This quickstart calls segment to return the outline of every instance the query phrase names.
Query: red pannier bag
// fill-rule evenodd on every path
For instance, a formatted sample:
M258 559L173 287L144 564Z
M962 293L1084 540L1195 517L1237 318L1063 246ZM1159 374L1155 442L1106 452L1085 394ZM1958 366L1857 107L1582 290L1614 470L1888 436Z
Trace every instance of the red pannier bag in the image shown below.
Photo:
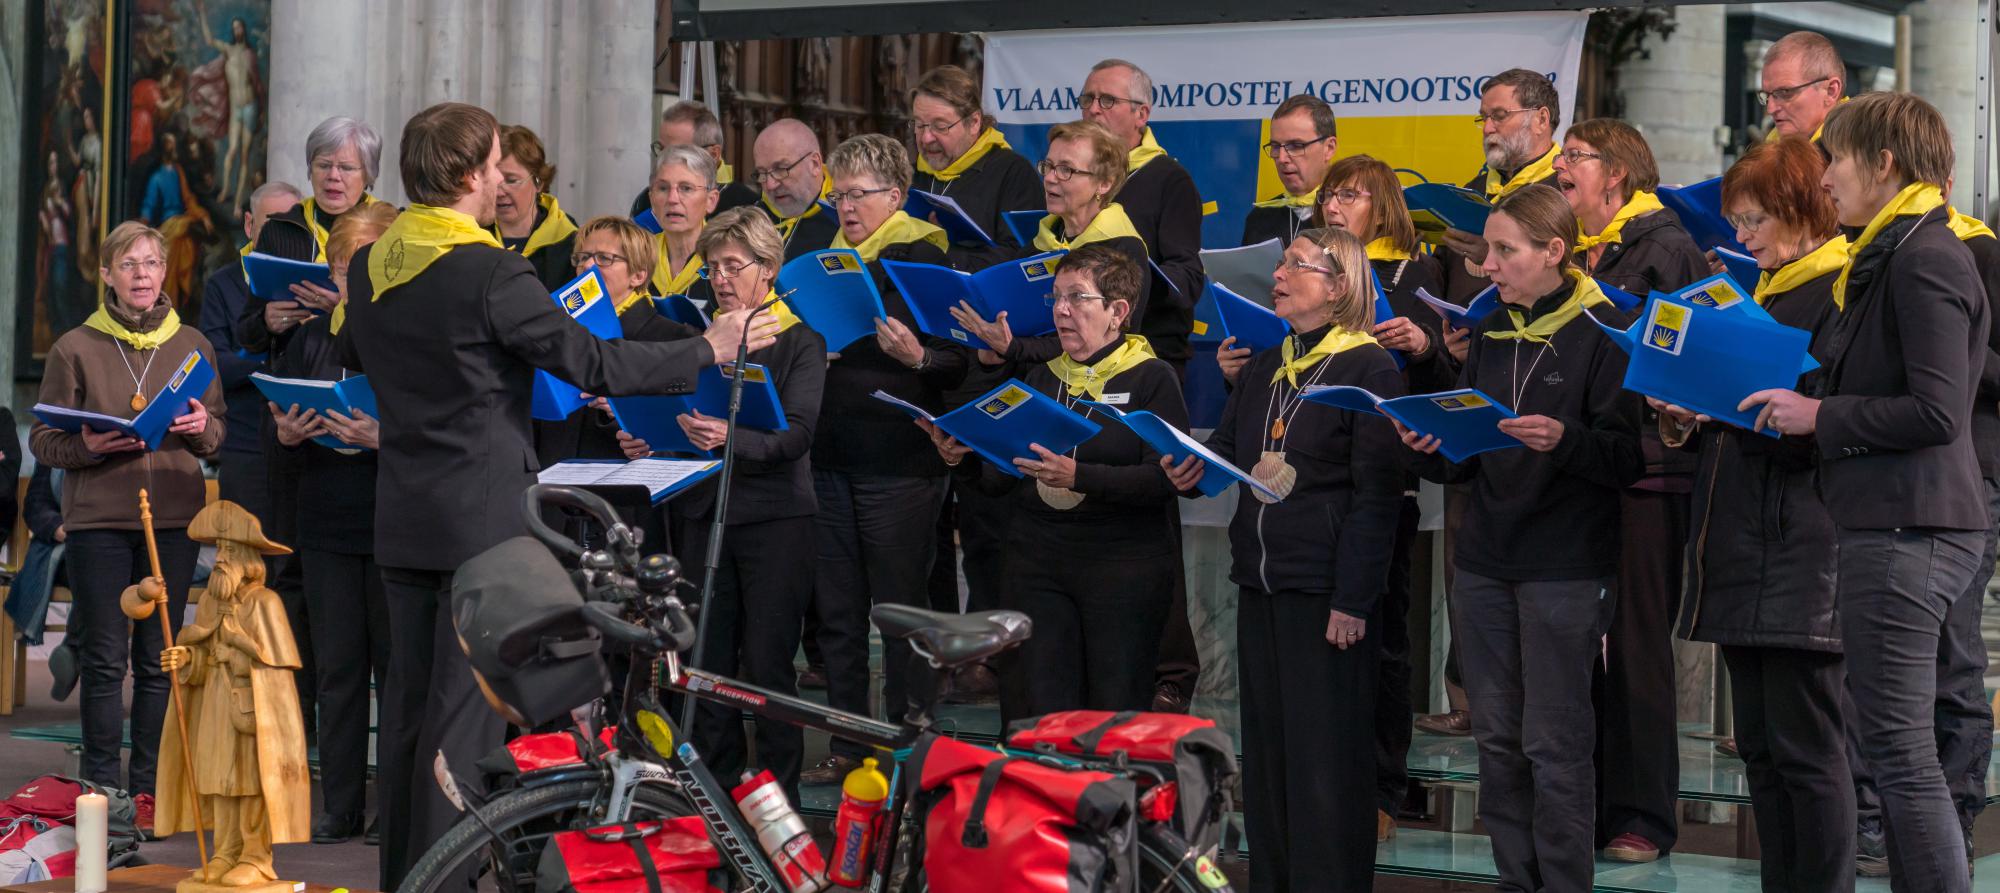
M1143 820L1166 821L1199 852L1207 853L1219 846L1224 819L1232 809L1230 793L1237 770L1233 742L1212 720L1180 714L1078 710L1054 713L1011 723L1006 739L1009 747L1090 759L1144 764L1163 774L1166 784L1140 791L1140 815Z
M536 893L721 893L721 858L698 815L665 820L623 824L554 834L543 850L536 878Z
M595 742L588 741L578 729L519 735L491 753L479 759L475 765L488 779L489 789L496 790L511 785L519 776L548 769L594 762L613 752L612 743L616 727L608 727L601 731Z
M1132 780L1115 773L1054 766L941 737L929 737L915 747L906 776L916 788L910 802L923 814L923 865L929 889L938 893L1129 893L1137 889L1135 792Z

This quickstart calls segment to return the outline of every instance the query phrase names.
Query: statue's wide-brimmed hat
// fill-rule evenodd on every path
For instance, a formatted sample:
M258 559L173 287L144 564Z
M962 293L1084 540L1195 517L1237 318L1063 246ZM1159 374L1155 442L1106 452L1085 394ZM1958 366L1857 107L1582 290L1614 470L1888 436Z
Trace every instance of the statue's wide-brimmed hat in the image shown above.
M194 518L188 527L187 534L194 541L213 544L224 540L251 546L263 555L280 555L291 554L293 550L266 538L256 517L238 504L227 500L219 500L204 507Z

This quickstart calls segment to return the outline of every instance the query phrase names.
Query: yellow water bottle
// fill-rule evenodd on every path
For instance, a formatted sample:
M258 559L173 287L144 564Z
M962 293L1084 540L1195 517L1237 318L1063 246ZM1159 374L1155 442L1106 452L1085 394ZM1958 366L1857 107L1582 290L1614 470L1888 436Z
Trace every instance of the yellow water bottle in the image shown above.
M828 879L835 885L852 888L862 887L868 873L869 855L879 835L879 820L889 792L889 781L878 768L877 759L864 758L861 766L848 774L842 785L843 797L836 816L834 857Z

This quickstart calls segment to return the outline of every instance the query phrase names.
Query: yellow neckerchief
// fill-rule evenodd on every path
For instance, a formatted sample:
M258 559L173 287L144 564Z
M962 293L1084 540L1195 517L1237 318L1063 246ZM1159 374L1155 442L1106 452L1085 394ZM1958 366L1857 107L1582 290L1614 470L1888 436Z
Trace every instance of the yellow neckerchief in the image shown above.
M764 312L778 323L778 333L781 333L802 322L785 301L779 300ZM758 304L770 303L778 297L775 289L769 291ZM714 309L714 313L719 315L725 311L718 300Z
M941 170L934 169L920 154L917 163L917 168L920 172L931 175L937 182L949 182L956 179L995 148L1005 149L1012 148L997 128L988 127L964 153Z
M1486 171L1484 191L1487 199L1494 202L1509 195L1522 187L1539 181L1554 173L1554 162L1560 151L1559 146L1552 144L1544 154L1517 172L1503 183L1500 179L1499 172L1489 166Z
M1254 203L1252 207L1261 208L1274 208L1278 207L1291 208L1312 207L1317 205L1320 190L1317 186L1307 193L1298 195L1288 193L1269 199Z
M656 236L658 261L650 280L660 295L684 295L696 284L705 261L698 251L691 254L679 273L671 272L666 233L662 232Z
M1507 312L1514 327L1512 331L1486 331L1484 337L1497 340L1521 340L1547 344L1553 335L1591 306L1610 303L1595 280L1572 268L1566 274L1574 286L1572 295L1553 311L1526 325L1519 309L1509 307Z
M927 241L942 251L949 250L949 238L941 227L916 219L899 209L858 245L848 242L844 230L836 234L830 247L836 249L854 249L865 263L872 263L878 258L882 250L892 245L923 241Z
M1761 274L1753 292L1753 300L1760 306L1766 304L1769 298L1789 291L1807 282L1843 268L1848 263L1846 238L1842 235L1836 235L1801 257L1790 262L1776 271L1766 271Z
M1579 221L1579 234L1573 252L1585 252L1601 244L1622 243L1622 227L1629 221L1645 214L1660 210L1664 208L1653 191L1641 191L1634 194L1617 212L1601 232L1593 235L1582 232L1582 225Z
M1945 205L1941 190L1936 184L1914 182L1904 188L1876 214L1857 239L1853 240L1847 247L1847 261L1833 286L1833 298L1837 308L1844 310L1845 293L1854 260L1888 223L1898 216L1920 215Z
M1355 347L1377 343L1377 339L1366 333L1335 327L1301 357L1295 356L1300 336L1296 333L1289 334L1281 343L1280 350L1281 363L1270 381L1274 384L1282 379L1297 388L1297 375L1310 369L1322 360Z
M1144 131L1140 145L1128 151L1128 175L1137 171L1152 160L1167 155L1166 151L1159 145L1149 127Z
M309 196L301 201L305 224L316 242L316 254L313 260L317 263L326 263L326 245L330 235L329 229L321 227L316 218L316 199ZM364 192L360 199L349 209L361 208L378 200Z
M159 325L149 332L139 332L131 330L110 314L101 302L100 306L82 323L86 327L106 333L140 351L158 349L179 330L182 324L176 311L168 311ZM117 300L112 296L107 296L106 300Z
M767 194L760 194L760 200L774 219L782 239L788 242L800 221L817 215L822 209L821 203L830 192L832 187L830 176L823 169L822 186L818 198L796 217L785 217L771 202Z
M1370 261L1398 261L1407 260L1412 256L1411 252L1398 247L1392 238L1384 237L1370 241L1365 247L1366 258Z
M538 206L544 213L541 222L532 230L519 254L530 257L538 250L558 243L577 232L577 226L560 208L556 199L552 194L540 193L537 198ZM502 240L504 248L505 238L497 222L490 228L494 236Z
M615 305L615 314L622 317L624 313L650 297L649 292L643 288L637 288L632 290L625 299Z
M1040 221L1033 245L1039 252L1066 251L1092 243L1122 237L1131 237L1143 240L1120 204L1114 202L1101 209L1080 233L1064 238L1055 235L1054 226L1062 219L1055 215L1047 215Z
M1995 237L1994 231L1979 219L1961 213L1947 205L1948 226L1961 241L1965 241L1982 236Z
M717 164L716 179L719 187L733 184L735 181L733 166L725 162L721 162Z
M413 203L382 234L368 260L368 275L373 288L371 302L378 301L391 290L417 276L450 250L462 245L480 244L502 249L500 241L492 232L479 226L472 216L449 208Z
M1088 394L1092 401L1104 400L1104 388L1112 378L1156 356L1147 339L1140 335L1125 335L1122 344L1103 359L1094 364L1087 365L1072 358L1064 352L1045 364L1065 387L1067 394L1072 397Z

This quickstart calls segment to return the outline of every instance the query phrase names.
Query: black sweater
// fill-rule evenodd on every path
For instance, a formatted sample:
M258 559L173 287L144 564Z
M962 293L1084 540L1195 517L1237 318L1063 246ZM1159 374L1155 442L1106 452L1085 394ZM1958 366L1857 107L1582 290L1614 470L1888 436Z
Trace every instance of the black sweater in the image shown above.
M279 447L297 457L299 473L295 548L353 555L373 555L377 451L364 449L337 450L308 439L297 447ZM297 329L286 351L274 365L273 373L282 377L331 381L355 375L340 365L327 316L315 317Z
M1298 477L1284 502L1265 505L1244 485L1230 529L1233 583L1263 591L1330 594L1332 607L1363 619L1372 615L1385 588L1405 479L1400 443L1386 417L1302 401L1288 420L1281 448ZM1296 394L1288 383L1271 381L1282 359L1275 346L1249 358L1206 445L1223 458L1248 473L1270 447L1274 388L1282 388L1287 400ZM1338 353L1297 376L1300 384L1359 386L1387 399L1404 394L1403 380L1385 349L1368 344ZM1302 336L1303 343L1315 344L1331 330L1327 326Z
M1164 277L1152 276L1142 308L1135 308L1136 331L1147 337L1159 358L1179 363L1191 357L1188 341L1193 326L1193 306L1206 285L1200 255L1202 200L1191 175L1173 158L1164 155L1155 158L1130 175L1115 199L1124 209Z
M1310 227L1312 206L1302 208L1284 207L1252 207L1245 217L1241 246L1259 244L1272 239L1279 239L1281 248L1287 246L1302 231Z
M1178 558L1179 538L1176 494L1159 463L1160 453L1120 423L1074 407L1103 429L1077 447L1075 491L1085 496L1082 502L1070 510L1057 510L1040 499L1033 477L1010 475L971 453L952 472L961 483L974 483L991 496L1010 496L1017 510L1011 531L1018 537L1031 538L1038 552L1060 554L1071 560L1110 555L1123 559L1151 557ZM1169 364L1151 359L1105 381L1105 401L1126 412L1147 411L1186 431L1187 415L1177 376ZM1044 362L1024 371L1021 378L1034 389L1064 402L1070 401L1062 383ZM1116 340L1086 362L1101 362L1124 342Z
M947 472L928 437L904 412L869 395L878 389L935 413L944 410L944 392L961 381L971 363L971 354L953 342L923 334L904 300L883 271L880 259L944 265L944 253L928 242L918 241L887 246L867 267L876 282L886 312L909 328L926 348L926 366L919 372L882 352L874 336L865 336L843 347L827 346L840 356L831 362L826 372L820 424L812 446L814 468L852 473L915 477L940 477Z
M199 313L200 328L211 344L216 358L217 374L223 385L228 426L223 447L224 452L255 453L261 449L259 434L267 403L249 377L264 368L265 362L262 356L246 357L238 353L241 345L235 325L252 298L240 262L230 262L212 272L205 281Z
M1012 149L995 147L953 180L940 182L930 174L918 171L914 176L911 188L951 197L978 226L995 241L990 245L973 242L956 242L950 252L953 266L962 270L975 271L1012 257L1021 246L1002 217L1003 213L1043 208L1045 202L1041 180L1032 163Z
M1415 296L1419 288L1436 297L1442 288L1442 276L1435 256L1417 252L1405 260L1374 260L1370 265L1394 313L1409 320L1425 332L1427 344L1423 351L1405 356L1404 376L1410 393L1427 393L1455 388L1458 374L1457 366L1443 345L1443 322L1435 311Z
M817 506L812 483L810 457L828 365L824 338L801 323L782 332L772 346L748 354L749 362L766 367L777 390L788 428L779 432L738 427L735 433L735 461L727 523L732 526L815 514ZM718 482L714 477L676 498L669 506L677 517L698 520L711 519Z
M1477 389L1521 415L1544 415L1562 423L1565 429L1556 447L1546 454L1522 447L1486 452L1454 465L1439 455L1417 456L1415 464L1421 476L1439 483L1470 483L1467 513L1459 529L1454 557L1459 569L1506 581L1577 580L1612 576L1618 569L1620 549L1620 491L1644 473L1638 438L1640 398L1621 389L1628 357L1588 318L1581 314L1551 336L1548 343L1487 339L1483 333L1513 328L1505 307L1488 316L1474 331L1460 385ZM1537 301L1524 315L1529 322L1554 310L1570 296L1573 286L1568 283ZM1630 318L1605 304L1590 311L1609 325L1626 325Z
M537 459L544 468L569 459L621 459L624 454L616 438L617 425L606 413L591 407L584 407L560 421L534 420L532 429ZM622 338L636 341L669 342L698 336L701 332L660 315L650 299L642 299L619 316Z
M1975 402L1972 420L1974 438L1982 476L1989 478L2000 478L2000 302L2000 267L2000 240L1986 235L1963 241L1971 252L1982 282L1988 317L1987 337L1979 371L1978 398Z

